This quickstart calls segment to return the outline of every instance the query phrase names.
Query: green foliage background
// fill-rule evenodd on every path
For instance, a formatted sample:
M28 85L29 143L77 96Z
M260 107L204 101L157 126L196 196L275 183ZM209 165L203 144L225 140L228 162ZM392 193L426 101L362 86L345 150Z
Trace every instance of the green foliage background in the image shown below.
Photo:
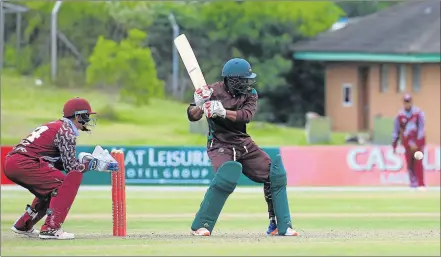
M335 3L331 1L278 1L246 2L224 1L202 2L143 2L139 1L125 2L63 2L58 15L58 31L76 47L77 55L62 40L58 40L58 75L55 83L60 87L78 87L89 86L114 92L120 92L120 99L138 105L149 104L149 99L172 95L178 95L181 101L191 101L191 85L181 61L180 83L183 94L175 94L171 86L172 64L172 30L168 15L173 14L182 31L190 40L206 78L209 83L219 80L222 66L229 59L235 57L247 58L258 75L259 109L257 119L297 126L303 126L305 112L313 111L323 115L324 109L323 68L320 63L293 61L290 46L297 41L314 36L326 30L341 17L366 15L386 7L392 3L386 2L366 1L354 2L346 1ZM5 67L15 69L19 74L36 76L46 80L50 80L50 17L54 2L23 1L19 3L31 9L22 16L21 40L17 49L16 21L14 15L6 15Z

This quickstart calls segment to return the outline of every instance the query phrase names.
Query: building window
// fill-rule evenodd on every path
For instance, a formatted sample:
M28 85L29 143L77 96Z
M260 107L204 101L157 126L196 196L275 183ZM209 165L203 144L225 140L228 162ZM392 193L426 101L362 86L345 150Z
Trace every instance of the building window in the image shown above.
M404 92L406 89L406 66L403 64L399 64L401 65L397 65L397 91L400 92Z
M344 107L348 107L352 106L353 97L352 86L351 84L343 84L342 87L342 95L343 105Z
M380 67L380 92L387 92L388 88L388 65L386 64L381 64Z
M421 65L419 64L414 64L412 67L412 88L413 92L419 92L421 88Z

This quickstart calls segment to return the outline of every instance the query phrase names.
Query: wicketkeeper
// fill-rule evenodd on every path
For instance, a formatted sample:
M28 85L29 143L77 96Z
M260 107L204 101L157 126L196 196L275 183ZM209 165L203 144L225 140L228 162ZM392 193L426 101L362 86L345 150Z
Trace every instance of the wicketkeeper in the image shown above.
M270 223L267 231L267 235L297 236L298 234L292 227L286 190L287 180L280 154L273 160L261 149L256 145L246 131L246 124L251 121L256 111L258 97L257 92L253 87L256 83L256 74L252 72L250 64L244 59L235 58L228 61L224 66L222 72L223 81L205 86L195 91L194 96L194 103L188 107L187 112L189 121L198 121L205 115L209 125L209 131L207 143L207 152L216 174L207 191L191 227L192 234L200 236L210 236L222 209L229 195L233 192L242 173L250 179L255 182L264 184L264 195L267 203Z
M20 141L6 157L4 171L7 178L30 191L35 197L32 203L26 207L25 212L14 224L11 229L16 233L31 236L37 236L42 239L74 239L74 234L62 231L61 226L65 220L77 194L84 173L89 170L104 171L118 171L118 165L117 161L109 162L107 156L104 161L101 156L98 158L87 153L80 153L80 160L76 159L76 137L79 136L79 130L90 132L90 126L94 126L94 120L89 116L94 114L88 101L82 98L73 98L66 102L63 109L63 118L50 122L38 127L29 135ZM34 225L46 215L48 215L40 231L34 229ZM66 171L67 175L61 171Z

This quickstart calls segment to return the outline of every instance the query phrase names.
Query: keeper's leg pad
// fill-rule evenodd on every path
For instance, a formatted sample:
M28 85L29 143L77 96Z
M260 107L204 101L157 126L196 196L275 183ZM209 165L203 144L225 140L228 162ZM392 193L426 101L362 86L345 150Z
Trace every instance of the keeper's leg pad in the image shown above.
M272 161L270 169L270 176L272 199L275 213L277 221L277 224L279 235L284 235L288 228L292 228L292 224L291 220L289 207L286 188L287 182L287 178L286 174L280 154L279 153Z
M49 206L47 210L47 217L44 225L43 225L41 230L44 231L48 230L49 228L54 229L60 229L61 225L65 220L68 213L75 199L83 177L83 173L75 170L76 171L70 171L65 178L61 186L57 190L53 191Z
M47 209L49 205L50 198L45 199L41 199L37 197L35 197L31 205L27 205L25 209L25 213L14 223L14 227L19 230L27 231L32 229L35 224L43 218L46 214Z
M216 223L222 209L228 197L234 190L242 172L242 166L239 162L231 161L226 162L219 168L206 193L194 220L192 224L191 229L194 231L201 228L206 228L211 233Z

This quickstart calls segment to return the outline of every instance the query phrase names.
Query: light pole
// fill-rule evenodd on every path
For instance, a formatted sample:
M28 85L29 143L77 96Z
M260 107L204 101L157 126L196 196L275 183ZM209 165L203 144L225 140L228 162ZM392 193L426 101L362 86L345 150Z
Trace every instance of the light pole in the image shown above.
M51 13L51 77L53 81L56 79L57 71L57 15L62 3L62 1L56 1Z
M172 76L172 92L175 97L178 91L178 85L179 67L178 54L177 49L172 40L172 67L173 71ZM168 16L170 22L172 27L173 33L173 40L177 37L178 37L180 33L180 29L177 23L176 22L175 17L171 12Z

